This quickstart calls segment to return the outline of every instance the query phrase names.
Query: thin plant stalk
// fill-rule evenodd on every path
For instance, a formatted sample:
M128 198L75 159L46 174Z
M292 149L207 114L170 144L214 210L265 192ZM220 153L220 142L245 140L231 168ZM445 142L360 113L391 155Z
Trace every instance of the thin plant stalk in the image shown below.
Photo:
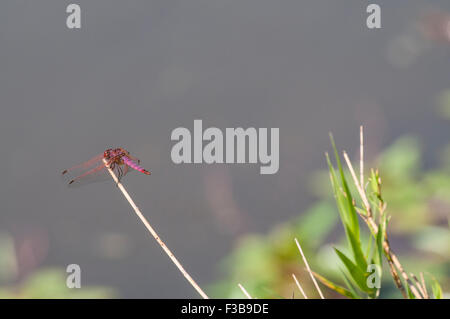
M187 280L194 288L198 292L202 298L206 299L210 299L201 288L187 272L181 264L170 250L162 240L144 216L136 205L133 200L110 167L107 165L107 161L104 158L103 161L106 167L119 188L134 210L136 214L147 229L161 247L183 275Z
M305 293L303 289L295 275L296 274L292 274L292 276L297 286L301 293L304 297L305 299L309 299L308 298Z
M416 276L412 273L410 273L411 278L413 278L416 285L416 286L424 298L427 298L426 295L425 291L421 285L421 283L417 277L418 276Z
M249 299L252 299L251 295L250 295L244 287L239 283L238 286L246 297Z
M299 250L306 267L309 274L319 294L321 298L321 299L325 299L319 286L310 268L305 256L299 243L297 239L298 238L294 238L296 244Z
M429 299L429 295L428 294L426 285L424 277L423 272L420 272L420 277L422 285L424 291L424 295L426 299Z
M402 293L405 298L407 297L406 292L398 277L398 274L395 268L396 267L399 271L412 293L416 298L421 299L424 297L418 290L408 276L406 272L397 257L392 250L386 233L383 243L383 248L384 252L389 264L391 273L398 288ZM359 194L365 209L366 209L367 215L360 215L372 230L375 235L378 231L378 228L373 218L372 214L372 210L370 205L363 185L359 183L350 160L346 152L344 150L343 155L348 167L355 185ZM361 126L360 135L360 146L363 147L363 130ZM384 208L380 213L383 213ZM359 154L362 156L362 152Z

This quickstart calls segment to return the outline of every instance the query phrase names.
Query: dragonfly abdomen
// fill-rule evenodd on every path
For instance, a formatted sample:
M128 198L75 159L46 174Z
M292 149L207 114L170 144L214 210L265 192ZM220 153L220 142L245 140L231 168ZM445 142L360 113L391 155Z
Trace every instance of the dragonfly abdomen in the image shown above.
M143 173L147 175L150 175L150 172L146 170L142 167L126 156L123 156L122 158L125 163L126 164L134 169Z

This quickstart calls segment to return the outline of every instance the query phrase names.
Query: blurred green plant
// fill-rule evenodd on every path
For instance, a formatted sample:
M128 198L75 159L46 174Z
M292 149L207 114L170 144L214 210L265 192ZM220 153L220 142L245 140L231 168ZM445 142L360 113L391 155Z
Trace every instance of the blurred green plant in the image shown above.
M0 234L0 299L25 298L29 299L40 298L62 298L66 299L71 298L84 299L93 298L97 299L102 298L112 298L116 296L116 291L110 288L99 286L83 286L80 288L69 289L66 284L67 274L63 268L42 268L35 271L22 280L18 280L18 263L12 238L6 234Z
M71 298L82 299L90 299L111 298L115 296L114 290L104 287L89 286L78 289L71 289L66 286L67 273L65 273L63 269L57 268L45 268L34 273L22 283L17 285L2 287L0 287L0 299L11 298L44 299L57 298L67 299Z
M437 110L440 115L445 118L450 119L450 89L446 89L442 93L438 95L437 102L438 109Z
M392 250L387 234L387 224L389 220L386 210L386 204L381 193L381 179L377 170L371 170L369 179L366 187L364 179L364 172L361 164L359 181L351 162L345 151L343 155L352 178L349 182L346 178L344 172L332 135L331 140L337 164L338 175L327 154L327 159L333 191L348 241L348 248L352 253L352 259L336 248L334 249L343 264L345 271L341 271L348 291L331 282L322 276L315 275L329 288L345 296L353 298L360 298L364 297L375 298L379 296L384 254L396 286L405 298L429 298L423 273L420 273L420 280L412 273L407 273L397 257ZM358 215L363 219L370 231L367 247L367 252L363 252L360 234ZM354 185L359 195L359 204L350 189L349 183ZM436 280L433 280L433 287L438 287L436 291L441 291L440 287ZM441 294L434 293L434 298L441 298ZM363 147L361 142L361 155ZM397 173L402 170L396 170Z
M319 172L313 176L312 188L320 198L311 208L293 220L277 226L267 235L252 235L241 238L232 253L223 261L221 269L226 275L226 279L210 286L215 296L244 297L235 284L240 281L252 295L259 298L295 297L296 288L291 275L297 274L309 297L317 297L315 290L299 262L299 255L292 238L299 237L317 278L330 289L327 297L372 298L397 298L399 288L405 298L423 297L425 279L419 278L411 273L425 272L432 295L427 293L430 297L439 298L445 297L438 281L445 287L449 287L450 234L449 229L450 195L450 151L443 153L442 166L437 169L424 172L421 168L421 153L419 143L413 137L405 137L398 140L381 154L376 163L383 175L383 197L381 193L381 181L378 170L370 170L368 182L361 187L355 172L343 167L333 140L332 144L337 164L337 171L327 155L329 172ZM393 254L385 231L389 225L389 235L401 242L400 258ZM382 289L367 284L370 274L368 265L375 265ZM333 199L328 192L324 192L327 175L331 176L332 188L339 214L336 214ZM345 235L341 237L336 229L338 216L342 222ZM366 222L368 227L360 228L360 219ZM389 203L388 211L393 218L387 216L385 203ZM388 276L382 276L383 273L392 273L394 281ZM352 166L345 154L347 165ZM338 243L330 246L329 241ZM407 273L404 269L413 271Z

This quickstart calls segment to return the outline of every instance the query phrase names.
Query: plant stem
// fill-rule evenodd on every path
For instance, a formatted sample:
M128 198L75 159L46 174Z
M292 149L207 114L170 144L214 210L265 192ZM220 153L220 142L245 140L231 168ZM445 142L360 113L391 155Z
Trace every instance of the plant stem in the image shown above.
M147 220L140 211L124 187L120 182L114 172L110 168L107 164L107 162L104 158L103 161L106 167L119 188L134 210L136 214L147 229L166 253L179 270L188 281L201 296L201 297L205 299L210 299L203 291L199 286L193 279L185 270L181 264L170 250L161 239L153 228Z
M309 274L319 294L321 298L321 299L325 299L319 286L308 263L306 258L298 241L297 238L294 238L296 244L299 250L306 267Z
M402 293L405 298L407 298L406 292L400 280L397 272L395 268L396 267L400 273L413 294L417 299L422 299L422 296L409 278L396 255L392 251L388 238L387 233L386 234L383 243L383 247L384 253L388 261L390 267L391 273L398 288ZM362 200L364 207L366 210L367 214L364 219L370 228L375 236L378 232L378 227L372 216L372 211L367 196L363 187L359 183L352 165L350 160L346 152L344 152L343 155L349 169L354 182L358 192ZM382 215L383 211L379 213Z
M299 282L295 275L296 274L292 274L292 276L298 288L305 299L309 299L308 298L306 295Z
M244 294L248 299L253 299L251 296L243 286L239 283L238 286Z

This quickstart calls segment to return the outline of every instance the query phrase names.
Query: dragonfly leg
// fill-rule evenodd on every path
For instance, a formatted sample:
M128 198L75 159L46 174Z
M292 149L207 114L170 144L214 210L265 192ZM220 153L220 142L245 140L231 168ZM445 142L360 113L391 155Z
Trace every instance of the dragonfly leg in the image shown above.
M111 160L110 160L107 165L108 165L109 168L114 172L116 166L114 162ZM119 177L118 178L119 180Z
M118 187L118 183L120 182L121 175L120 170L120 166L117 166L117 172L116 176L117 178L116 187ZM111 162L113 163L111 164L110 169L114 171L116 167L116 166L115 162Z
M111 169L114 169L114 163L113 159L109 159L106 165Z
M119 172L118 176L119 175L118 177L119 183L120 181L123 176L123 171L120 165L116 166L118 167L118 174Z

